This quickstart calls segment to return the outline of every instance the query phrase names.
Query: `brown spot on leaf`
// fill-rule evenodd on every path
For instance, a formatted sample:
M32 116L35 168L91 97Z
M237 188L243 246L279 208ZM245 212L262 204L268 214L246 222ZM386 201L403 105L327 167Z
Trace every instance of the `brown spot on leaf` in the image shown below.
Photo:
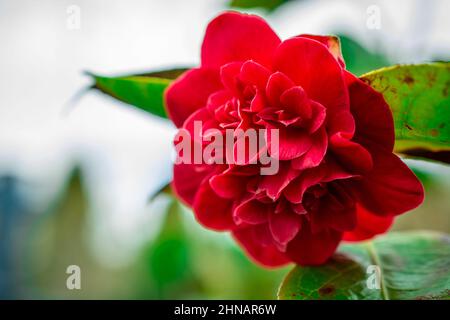
M328 296L334 293L335 291L335 290L334 286L330 285L327 285L320 288L319 288L318 292L320 296Z
M409 130L413 130L413 128L409 125L405 123L405 127Z
M430 134L434 137L438 136L439 135L439 131L436 129L432 129L430 132Z
M393 87L390 87L389 90L391 92L394 94L397 94L397 88Z
M414 84L415 81L414 78L407 74L403 79L403 82L407 84L407 85L411 85Z
M428 87L432 87L434 84L436 80L436 74L433 72L429 72L428 74L427 72L428 83Z

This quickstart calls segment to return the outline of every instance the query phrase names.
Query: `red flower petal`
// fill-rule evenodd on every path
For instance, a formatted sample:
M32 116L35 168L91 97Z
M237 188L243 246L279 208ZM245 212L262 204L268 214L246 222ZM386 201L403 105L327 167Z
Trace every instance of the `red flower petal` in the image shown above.
M384 233L389 229L393 222L394 217L390 216L386 217L382 217L374 214L369 211L358 205L356 206L357 224L354 230L344 233L343 240L350 241L360 241L370 239L376 235Z
M298 128L294 127L284 127L278 128L274 126L269 125L266 132L266 143L269 148L271 156L280 160L291 160L295 158L299 157L304 154L311 149L312 144L312 140L308 133L303 129ZM279 143L278 150L274 150L270 142L272 141L272 129L278 129Z
M210 112L207 108L202 108L193 112L185 121L182 128L188 132L192 140L196 143L201 144L206 143L203 140L203 135L208 129L213 128L217 128L218 125ZM200 126L198 127L202 130L199 133L194 130L195 126L196 121Z
M321 200L319 209L316 211L311 213L311 229L314 233L321 230L331 228L342 232L354 229L356 225L356 212L354 200L345 187L333 182L329 188L332 189L332 193L329 193Z
M165 93L165 99L167 111L169 117L177 127L181 127L186 119L195 111L206 106L207 101L210 94L219 90L221 90L222 86L220 79L218 70L201 68L199 69L192 69L186 72L182 75L169 86Z
M424 196L423 186L411 170L395 155L381 148L375 148L370 149L373 159L374 166L372 171L365 175L363 179L353 182L355 191L362 205L367 209L375 214L383 216L388 216L397 215L412 209L416 207L422 203Z
M352 173L351 173L338 163L337 163L335 159L328 157L326 160L326 164L324 164L324 166L326 173L323 178L321 182L330 182L336 180L348 179L353 177L357 177L360 176Z
M256 85L260 89L265 89L268 80L270 75L270 70L254 61L246 61L241 68L240 79L243 83L251 85Z
M232 12L227 12L222 14L210 22L207 28L202 46L201 55L202 67L219 67L229 62L240 61L253 60L265 66L270 66L275 49L280 44L280 39L265 21L261 18L257 16Z
M262 93L258 89L254 97L251 102L250 109L253 112L258 112L264 109L266 105L265 95Z
M179 164L174 164L174 175L172 185L173 189L177 196L183 200L187 205L192 206L194 201L195 196L198 190L199 185L206 179L210 177L213 173L214 167L210 165Z
M279 162L279 170L277 174L273 175L267 175L261 177L261 181L259 186L259 190L265 190L268 197L274 200L278 198L285 187L293 180L300 175L300 171L295 170L291 167L289 162Z
M308 127L309 132L312 133L316 132L322 125L324 123L326 116L326 109L320 104L314 101L311 101L312 113L312 119L309 124Z
M261 240L266 238L266 241L271 238L271 235L267 224L238 229L233 231L233 235L236 241L241 244L250 257L256 262L267 267L278 267L286 264L290 262L288 258L283 253L278 250L274 244L266 243L262 244Z
M331 228L338 231L342 232L346 231L351 230L356 227L356 212L354 207L350 208L342 208L339 210L335 207L337 202L331 202L331 201L318 211L312 214L311 223L311 227L313 231L319 231L327 228Z
M216 109L222 106L233 97L229 91L225 89L225 90L218 91L210 95L207 101L207 109L212 113L214 113Z
M294 238L299 231L301 227L301 217L297 214L288 210L284 210L284 211L277 213L272 212L269 216L269 227L272 235L275 241L277 241L280 245L284 246L290 241Z
M296 115L299 115L303 120L310 119L312 115L312 109L308 98L305 92L301 87L296 86L287 90L281 95L280 100L282 104L284 110Z
M330 258L336 249L342 237L342 233L331 229L326 230L313 234L307 225L303 225L301 230L293 240L288 243L286 254L291 260L301 265L320 265Z
M220 69L220 77L224 87L231 91L235 96L239 96L241 93L241 89L239 86L238 78L242 66L242 62L230 62L230 63L223 65Z
M298 37L302 37L312 39L317 41L321 43L326 46L326 47L330 52L336 59L343 68L345 67L345 63L342 55L339 38L335 36L325 36L315 35L303 34Z
M361 173L367 172L371 170L373 166L373 163L371 155L364 147L359 144L341 137L337 134L330 138L330 144L332 152L338 162L345 168L350 172Z
M382 95L374 90L368 85L357 78L348 72L344 73L350 96L351 111L355 119L356 125L356 139L368 140L377 144L385 148L389 151L393 151L394 141L394 126L392 114Z
M303 171L300 176L295 179L284 189L283 193L286 198L292 203L296 203L297 204L302 202L303 196L305 191L310 187L319 183L322 179L326 171L323 167L315 168Z
M196 195L193 206L195 216L199 223L208 228L219 231L229 230L234 226L234 222L232 218L232 210L233 202L229 200L219 197L210 186L209 181L203 181Z
M269 205L263 203L255 199L250 199L245 201L235 208L233 215L234 219L237 224L243 223L250 224L259 224L267 222L269 213L273 208Z
M306 92L308 97L320 103L328 109L327 112L332 113L342 109L349 109L349 101L347 89L344 80L341 67L334 57L329 52L326 47L314 40L296 37L286 40L279 46L275 54L274 69L282 72L289 77L297 85L301 86Z
M292 167L298 170L302 170L315 167L319 165L324 158L328 147L328 139L326 131L323 127L316 132L312 135L310 137L312 144L308 151L300 157L292 160Z
M221 197L229 199L237 199L241 197L245 193L246 189L246 181L245 177L240 176L236 175L226 172L213 176L210 180L211 187L215 192L217 194Z
M269 102L272 107L280 106L280 98L283 93L287 90L291 88L295 85L287 76L280 72L275 72L269 77L266 88L266 95Z
M348 139L349 140L353 138L355 131L355 121L353 116L350 112L350 110L339 110L329 116L327 128L330 136L334 135L338 135L342 138Z

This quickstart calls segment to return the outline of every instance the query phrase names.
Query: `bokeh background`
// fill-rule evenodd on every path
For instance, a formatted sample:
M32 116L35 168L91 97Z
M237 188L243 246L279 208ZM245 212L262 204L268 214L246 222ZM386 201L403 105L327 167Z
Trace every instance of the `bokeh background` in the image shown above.
M168 193L156 194L171 177L171 140L176 130L169 122L156 118L88 89L91 83L84 70L106 75L138 73L165 68L196 65L199 61L199 50L206 24L217 14L233 5L234 9L263 15L283 39L301 33L340 34L348 69L359 75L372 69L397 63L417 63L429 61L448 61L450 57L450 2L446 0L349 1L325 0L189 0L39 0L0 0L0 299L156 299L175 298L272 299L283 276L289 268L267 270L254 265L233 242L228 235L208 231L198 225L187 208L181 207ZM426 200L423 206L400 217L392 229L430 229L450 232L450 169L441 165L413 160L406 160L425 184ZM66 285L68 265L78 265L81 269L81 290L68 290Z

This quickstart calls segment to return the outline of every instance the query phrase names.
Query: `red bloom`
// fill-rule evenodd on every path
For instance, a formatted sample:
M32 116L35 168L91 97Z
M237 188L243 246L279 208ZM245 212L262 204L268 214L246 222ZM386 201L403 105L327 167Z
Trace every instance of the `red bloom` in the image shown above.
M394 130L392 115L382 96L346 70L337 40L333 37L302 35L281 41L265 21L256 16L227 12L214 19L208 26L202 47L200 67L188 71L174 82L166 92L167 111L175 125L191 131L193 122L199 119L205 128L254 128L279 129L279 151L270 155L280 160L278 174L262 176L255 165L217 164L178 164L174 166L174 190L185 203L192 207L198 221L208 228L220 231L231 231L234 237L253 259L266 266L278 266L290 262L306 265L322 264L331 256L341 240L364 240L386 231L393 221L393 217L418 206L423 201L423 188L417 178L393 152Z

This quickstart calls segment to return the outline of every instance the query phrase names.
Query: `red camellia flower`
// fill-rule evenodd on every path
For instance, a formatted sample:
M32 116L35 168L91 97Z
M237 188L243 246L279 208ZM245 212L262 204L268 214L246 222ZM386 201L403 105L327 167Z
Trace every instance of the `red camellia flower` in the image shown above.
M173 188L184 203L192 207L197 220L207 228L220 231L230 231L236 240L254 260L263 265L273 267L293 262L303 265L315 265L323 263L333 254L341 240L364 240L386 231L392 223L394 217L419 205L423 200L423 186L406 165L393 153L394 131L392 114L382 95L347 71L337 38L325 36L302 35L281 41L264 20L256 16L227 11L213 20L207 28L201 51L201 66L187 71L168 88L165 95L168 114L176 126L192 132L193 121L202 121L204 128L214 128L223 131L227 128L279 129L279 150L270 156L279 159L279 171L273 175L261 175L255 164L175 164Z

